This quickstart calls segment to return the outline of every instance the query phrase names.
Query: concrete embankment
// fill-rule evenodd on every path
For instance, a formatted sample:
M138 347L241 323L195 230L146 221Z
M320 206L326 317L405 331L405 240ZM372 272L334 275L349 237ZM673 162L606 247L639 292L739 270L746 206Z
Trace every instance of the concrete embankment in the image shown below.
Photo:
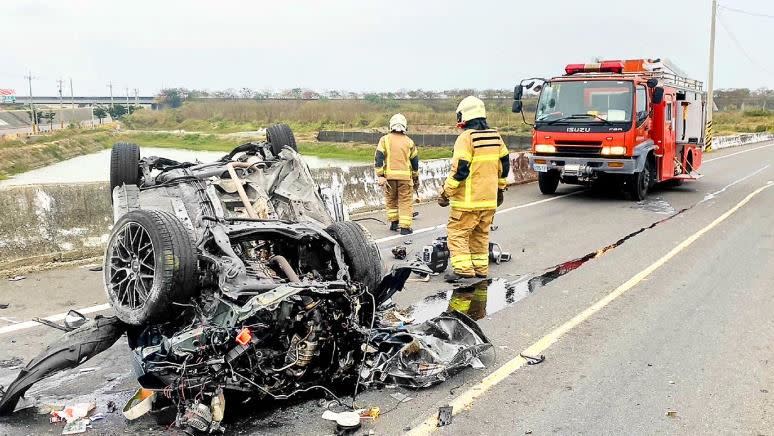
M109 187L106 182L75 184L57 184L9 187L0 190L0 271L55 262L70 261L101 255L112 224L112 211L109 198ZM312 174L322 188L332 188L342 193L345 205L350 213L364 212L380 208L383 204L383 196L376 183L372 165L337 168L313 169ZM437 195L450 168L450 162L446 159L423 161L420 170L420 181L419 198L423 201L433 200ZM528 162L523 152L513 152L511 156L511 166L510 183L522 183L534 180L536 176L528 166Z

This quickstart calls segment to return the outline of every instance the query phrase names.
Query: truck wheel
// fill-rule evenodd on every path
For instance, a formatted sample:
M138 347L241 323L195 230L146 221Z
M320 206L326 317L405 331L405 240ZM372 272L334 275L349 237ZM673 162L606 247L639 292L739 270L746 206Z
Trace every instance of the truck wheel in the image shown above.
M554 194L558 186L560 179L560 174L556 171L551 171L545 172L538 172L538 182L541 193L548 195Z
M649 161L646 160L645 165L642 171L632 174L627 182L628 184L627 189L632 201L643 201L647 196L648 191L651 185L652 175L651 165Z
M294 150L297 151L296 141L291 129L287 124L276 124L268 127L266 132L268 141L271 145L272 152L276 157L285 146L288 146Z
M112 194L115 187L125 184L130 185L138 185L140 180L140 170L139 166L140 156L140 150L137 144L123 142L119 142L114 144L111 151L110 172L110 195L112 204Z
M351 279L364 285L372 292L376 290L382 279L382 261L379 249L371 234L359 224L351 221L342 221L331 224L326 230L340 245L343 253L344 259L349 268Z
M114 227L107 246L103 268L107 297L117 316L122 321L131 325L142 325L150 322L173 319L173 302L184 303L195 294L197 275L197 257L188 232L178 218L166 212L155 210L133 210L121 217Z

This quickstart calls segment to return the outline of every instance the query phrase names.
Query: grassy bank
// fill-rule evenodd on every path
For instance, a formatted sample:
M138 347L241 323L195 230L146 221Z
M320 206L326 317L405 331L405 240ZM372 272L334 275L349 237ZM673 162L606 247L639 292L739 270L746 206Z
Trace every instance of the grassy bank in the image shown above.
M210 134L188 134L120 132L103 130L105 131L73 131L59 134L55 140L42 143L41 138L36 138L29 142L18 140L0 142L0 180L16 174L43 167L60 161L95 152L111 147L113 143L121 141L137 143L142 147L174 148L207 151L220 151L227 152L249 139ZM306 155L339 160L369 162L373 159L375 146L371 144L302 142L298 143L299 152ZM418 147L421 159L445 158L451 157L452 151L451 147Z
M185 134L181 135L161 133L122 133L119 137L125 141L137 143L141 146L151 146L155 147L213 151L231 151L236 145L248 139L222 137L221 135L197 134ZM357 161L371 161L374 155L375 145L371 144L345 143L321 143L300 141L297 146L301 154L323 158ZM452 147L429 147L418 147L421 158L425 159L444 158L451 157Z
M278 122L288 123L295 132L309 132L330 129L365 129L386 128L390 117L398 111L407 117L411 130L429 126L436 130L440 125L451 129L455 124L456 101L449 99L420 101L386 100L375 101L355 100L272 101L265 100L229 101L192 101L184 103L181 108L158 111L138 111L123 120L129 129L142 130L156 129L169 130L181 129L191 131L226 133L253 130ZM522 123L520 115L511 113L511 101L506 99L486 101L489 123L507 132L528 132L530 128Z
M758 110L748 110L744 111L724 112L718 112L713 115L714 136L730 135L738 133L758 133L765 132L774 133L774 111Z
M23 140L0 141L0 179L4 179L11 175L46 166L61 161L82 155L93 153L111 146L116 137L109 131L105 130L87 131L64 131L48 136L35 137ZM45 141L50 138L57 138L52 140Z

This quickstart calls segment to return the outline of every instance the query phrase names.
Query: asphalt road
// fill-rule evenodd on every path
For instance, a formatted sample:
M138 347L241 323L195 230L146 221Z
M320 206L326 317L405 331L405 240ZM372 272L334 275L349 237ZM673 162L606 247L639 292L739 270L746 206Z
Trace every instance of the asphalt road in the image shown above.
M557 196L542 196L534 183L511 188L497 216L492 239L513 253L513 261L491 267L491 276L519 283L509 296L497 280L489 289L486 314L478 321L494 345L494 353L484 359L486 370L470 369L434 388L416 391L400 390L414 399L401 405L389 395L397 390L369 391L358 397L358 405L379 407L388 414L363 427L379 434L426 434L432 430L444 434L774 434L774 185L774 144L758 144L706 154L702 180L679 187L655 190L648 201L637 204L615 196L561 185ZM81 267L37 273L17 282L0 281L0 303L10 304L0 311L0 385L15 378L17 360L30 358L59 334L48 327L17 328L18 322L105 303L100 274ZM113 348L84 365L89 371L68 373L33 387L30 393L39 403L95 400L101 413L110 399L122 406L135 387L126 346L121 340ZM324 410L312 400L265 407L234 426L242 434L334 434L334 425L319 418ZM422 206L414 228L422 231L408 237L396 237L375 221L362 221L378 239L388 265L392 246L410 239L409 252L416 251L442 233L447 211L431 204ZM395 299L399 306L413 306L416 316L431 315L446 308L445 299L451 288L436 277L427 283L412 281ZM27 411L0 422L0 434L36 434L62 431L43 416ZM166 432L147 418L127 424L119 414L109 414L89 433L110 434ZM527 289L527 279L560 264L597 252L589 262L565 264L576 268L544 285ZM432 428L439 405L454 404L456 416L449 427ZM523 351L546 355L543 364L527 365L517 356ZM648 228L610 249L602 249L643 228Z

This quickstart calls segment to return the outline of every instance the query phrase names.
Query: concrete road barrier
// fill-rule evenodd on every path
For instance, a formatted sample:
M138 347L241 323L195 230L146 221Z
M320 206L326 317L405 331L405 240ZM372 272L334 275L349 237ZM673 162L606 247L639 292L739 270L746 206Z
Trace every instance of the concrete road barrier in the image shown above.
M744 134L728 136L717 137L713 140L712 147L715 150L732 147L740 146L753 143L769 141L770 140L774 140L774 134L768 133L751 133L749 134Z
M0 190L0 271L18 267L81 259L101 255L106 244L112 223L112 211L109 199L109 184L102 182L75 184L51 184L27 186L12 186ZM383 208L383 195L377 183L372 165L347 167L312 169L313 176L322 188L332 188L342 193L346 207L351 214ZM450 162L447 158L421 162L419 195L420 201L431 201L435 199L450 169ZM509 183L522 183L534 180L536 176L528 167L528 161L522 152L511 153L512 170L509 179Z

